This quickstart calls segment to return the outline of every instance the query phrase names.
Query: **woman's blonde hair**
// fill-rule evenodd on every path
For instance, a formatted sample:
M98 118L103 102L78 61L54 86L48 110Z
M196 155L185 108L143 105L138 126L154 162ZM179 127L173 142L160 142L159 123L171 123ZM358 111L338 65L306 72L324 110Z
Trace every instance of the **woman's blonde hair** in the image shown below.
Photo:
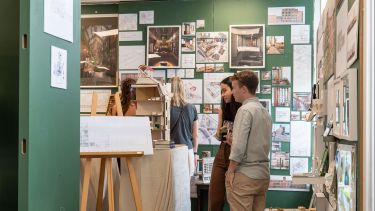
M183 81L178 77L175 77L171 78L171 91L173 96L172 97L171 102L172 106L182 107L183 106L186 104L185 97L185 91Z

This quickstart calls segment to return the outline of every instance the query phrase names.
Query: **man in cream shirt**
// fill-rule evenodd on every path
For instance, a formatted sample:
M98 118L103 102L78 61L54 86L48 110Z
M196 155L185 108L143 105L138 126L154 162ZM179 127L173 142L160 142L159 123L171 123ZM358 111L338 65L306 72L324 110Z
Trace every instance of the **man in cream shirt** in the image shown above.
M259 101L255 94L259 81L257 75L251 71L243 71L234 75L232 79L233 95L236 101L242 103L236 115L234 123L233 134L228 134L227 139L231 139L232 143L230 157L230 164L226 176L226 185L227 197L231 211L264 211L266 195L269 185L270 176L269 169L269 161L268 157L270 149L270 144L272 132L272 123L271 118L268 112Z

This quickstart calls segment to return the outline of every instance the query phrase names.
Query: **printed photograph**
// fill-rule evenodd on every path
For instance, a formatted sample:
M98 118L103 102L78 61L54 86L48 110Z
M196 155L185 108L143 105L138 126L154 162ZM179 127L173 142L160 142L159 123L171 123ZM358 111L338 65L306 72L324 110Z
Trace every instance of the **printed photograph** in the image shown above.
M271 80L271 71L262 71L261 74L261 80Z
M290 142L290 125L288 124L279 124L275 123L277 124L273 124L272 129L272 141Z
M290 89L288 86L287 88L281 87L272 87L272 105L275 106L283 106L287 107L290 106L290 100L291 96Z
M261 89L260 93L263 94L271 94L272 89L271 86L272 85L261 85Z
M301 24L305 24L305 7L269 7L268 10L268 25L282 25Z
M272 85L290 85L291 83L291 67L273 67L272 70Z
M265 53L264 49L265 45L264 30L265 25L230 25L230 68L265 68Z
M196 23L194 22L186 22L182 23L182 35L185 36L195 36L196 30Z
M272 152L271 167L271 169L276 169L285 170L289 169L289 153L287 152L277 151L279 152Z
M147 31L147 65L154 68L176 68L180 67L180 42L181 26L148 26Z
M267 36L266 46L266 50L267 54L284 54L284 36Z
M94 87L107 86L117 86L118 58L118 31L118 16L110 16L108 17L93 17L81 18L81 47L80 64L81 86L89 86Z
M182 52L195 52L195 38L193 37L183 37L181 40L181 48Z
M311 99L311 93L293 93L293 111L308 111L309 107L310 109Z
M219 63L228 62L228 32L198 32L196 35L196 63L208 63L217 62Z

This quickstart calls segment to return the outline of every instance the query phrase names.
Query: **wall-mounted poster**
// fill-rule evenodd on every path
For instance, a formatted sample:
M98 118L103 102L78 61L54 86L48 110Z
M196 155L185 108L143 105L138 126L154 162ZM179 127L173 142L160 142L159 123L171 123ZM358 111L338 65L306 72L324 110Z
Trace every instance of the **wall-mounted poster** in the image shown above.
M266 39L266 48L267 54L284 54L285 45L284 44L284 36L267 36Z
M291 44L308 44L310 41L310 25L292 25L291 28Z
M198 140L199 144L212 145L219 145L221 142L217 140L216 136L216 131L218 124L218 114L198 114L198 120L199 124L198 133Z
M261 80L271 80L271 71L262 71L261 74Z
M271 7L269 8L268 9L268 25L281 25L300 24L305 24L305 7Z
M309 107L310 109L311 99L311 93L293 93L293 111L308 111Z
M291 141L290 148L290 155L293 156L301 156L310 157L311 155L311 136L305 134L311 134L311 124L310 122L300 121L293 121L289 124L291 124L291 132L292 130L291 136L290 143Z
M154 11L150 10L152 11L139 11L139 24L154 24Z
M63 49L53 46L51 46L51 87L53 87L63 89L67 89L67 59L68 55L67 54L67 50Z
M358 21L359 5L358 0L356 0L352 6L348 14L347 25L347 68L351 68L350 67L357 59L358 38Z
M119 69L138 69L139 66L145 64L145 46L143 45L136 45L132 46L119 46Z
M292 175L296 173L308 173L308 158L299 158L291 157L290 160L290 174Z
M147 26L147 65L154 68L176 68L180 67L180 55L181 53L180 48L181 26Z
M111 14L105 16L89 15L82 16L81 23L81 54L80 58L81 86L117 86L118 56L118 19L117 15L109 15Z
M291 67L273 67L272 70L272 85L290 85L291 83Z
M182 48L181 47L182 52L195 52L195 38L193 37L182 37L181 42L181 46Z
M73 42L73 0L44 0L44 32L55 36L68 41Z
M271 94L272 93L272 89L271 85L261 85L261 88L260 93L263 94Z
M199 63L208 63L219 62L223 63L224 62L228 62L228 32L198 32L196 35L196 62Z
M273 87L272 90L272 105L275 106L290 106L290 96L291 98L290 88L288 87Z
M119 14L119 29L120 31L137 30L138 16L138 14L134 13L136 14Z
M195 36L196 30L196 22L185 22L183 23L182 24L182 35L185 36Z
M284 124L274 123L272 127L272 141L276 141L278 142L280 141L285 142L289 142L290 140L290 125L288 124Z
M263 23L258 25L230 25L230 60L229 62L230 68L265 68L265 27Z
M337 29L336 36L336 76L340 76L342 72L346 71L347 64L346 60L347 42L347 24L348 4L348 0L344 0L340 9L338 13L337 12L336 25Z
M201 104L203 100L202 93L203 95L202 80L200 79L184 79L183 82L184 82L185 92L185 96L188 103L195 104Z
M296 92L310 92L312 87L311 80L312 82L311 75L312 67L311 63L312 55L312 49L311 45L294 45L293 48L293 91Z
M204 73L204 103L215 104L219 104L221 101L221 93L220 82L225 78L233 75L233 73Z
M275 110L275 121L278 122L290 122L290 108L288 107L276 107Z
M346 145L338 144L336 156L337 185L337 199L338 203L337 210L340 211L352 211L356 210L356 157L355 153L356 151L355 146Z
M289 169L289 154L288 152L284 152L281 151L277 152L272 152L271 167L271 169L278 169L285 170Z

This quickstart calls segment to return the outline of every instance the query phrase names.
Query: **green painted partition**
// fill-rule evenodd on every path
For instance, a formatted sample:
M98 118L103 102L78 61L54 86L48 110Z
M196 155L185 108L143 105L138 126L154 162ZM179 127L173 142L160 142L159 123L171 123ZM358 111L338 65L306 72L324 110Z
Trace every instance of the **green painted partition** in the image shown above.
M73 1L73 43L60 39L44 32L44 0L22 0L20 4L20 28L19 43L23 36L27 36L28 43L26 48L20 48L20 83L19 106L19 140L26 142L26 154L19 152L19 166L18 211L49 211L56 210L60 211L79 210L79 174L80 170L79 139L80 120L79 107L80 65L79 61L80 55L80 1ZM67 50L67 90L51 88L51 45Z
M19 57L18 46L19 16L19 1L13 0L2 0L0 8L0 26L1 26L0 41L0 115L2 123L0 125L0 145L0 210L17 210L17 191L18 183L17 179L18 175L18 90L18 75L18 61Z
M151 2L123 2L118 5L87 5L82 7L82 14L129 13L137 13L143 10L154 10L154 25L180 25L184 22L188 22L203 19L205 20L205 29L197 29L197 32L225 31L229 31L229 25L244 24L265 24L265 32L267 36L272 35L279 35L284 36L285 44L285 53L282 55L266 55L266 67L258 70L271 70L273 66L293 66L293 47L290 43L291 29L290 25L276 26L267 26L267 7L305 6L305 23L310 25L310 44L313 45L313 1L307 0L285 0L281 1L269 0L255 0L251 1L247 0L170 0L159 2L155 1ZM299 192L269 191L267 199L267 207L287 207L308 206L311 198L311 192ZM147 25L138 25L138 31L143 31L143 41L131 42L120 42L119 45L146 45L147 35ZM219 146L199 145L199 152L209 150L215 155ZM272 170L270 173L280 175L289 175L289 170ZM224 63L225 72L234 72L237 70L229 69L228 63ZM266 99L271 99L271 95L265 95L259 94L258 97ZM195 73L195 78L199 79L203 78L203 73ZM261 85L271 85L271 81L261 81ZM284 149L289 150L289 143L284 143L282 147ZM203 200L207 200L207 195L205 195ZM272 109L272 116L274 116L274 109ZM311 158L308 165L311 167Z

